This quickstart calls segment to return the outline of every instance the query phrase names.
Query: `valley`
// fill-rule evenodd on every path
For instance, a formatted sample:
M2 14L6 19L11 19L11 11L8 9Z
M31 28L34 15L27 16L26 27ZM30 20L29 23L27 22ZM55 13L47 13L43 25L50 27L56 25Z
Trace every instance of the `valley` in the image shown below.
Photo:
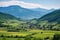
M7 13L6 12L0 12L0 40L60 40L60 9L56 9L56 10L52 11L42 16L40 16L39 13L38 15L40 18L35 18L36 17L35 15L37 14L34 14L34 13L37 13L27 9L21 8L21 11L19 11L21 13L23 12L23 16L25 16L25 18L28 17L29 19L23 19L23 18L19 18L20 16L22 17L20 14L18 18L15 13L15 15L12 15L12 14L8 13L9 11ZM29 17L31 17L31 15L33 16L35 16L33 19L30 19ZM18 7L17 9L19 9L20 7L16 6L15 7ZM27 15L25 14L24 13L27 13ZM14 8L13 6L12 8ZM24 12L23 11L24 10ZM15 11L13 13L14 13ZM1 11L1 10L0 10ZM11 10L10 11L11 11ZM29 13L29 14L28 13ZM30 13L31 13L31 14ZM33 14L32 13L33 13ZM29 15L30 15L30 16Z

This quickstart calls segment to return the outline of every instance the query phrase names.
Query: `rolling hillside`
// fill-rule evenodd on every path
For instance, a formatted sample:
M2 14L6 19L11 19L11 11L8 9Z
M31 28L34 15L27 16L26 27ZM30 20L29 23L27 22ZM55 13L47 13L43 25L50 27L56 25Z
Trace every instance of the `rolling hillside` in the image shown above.
M60 30L60 9L58 9L54 11L46 15L45 15L39 19L38 18L37 26L38 24L41 29L45 29L56 30Z
M21 21L22 23L22 20L19 19L14 16L13 16L9 14L7 14L0 12L0 27L14 27L12 26L16 27L19 23Z
M9 14L4 13L0 12L0 20L18 20L18 18L16 18L16 17Z
M46 15L45 15L39 19L39 21L43 21L46 20L50 22L55 22L53 21L58 22L60 22L60 9L56 10Z

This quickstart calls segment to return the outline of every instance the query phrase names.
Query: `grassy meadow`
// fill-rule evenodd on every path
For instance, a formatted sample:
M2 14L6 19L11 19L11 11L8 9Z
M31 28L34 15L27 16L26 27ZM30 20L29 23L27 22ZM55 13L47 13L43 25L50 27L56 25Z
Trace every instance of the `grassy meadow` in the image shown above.
M60 31L54 31L48 30L44 30L32 29L33 30L30 29L29 31L25 31L15 32L8 32L4 29L3 31L3 28L0 28L0 40L53 40L54 34L60 34Z

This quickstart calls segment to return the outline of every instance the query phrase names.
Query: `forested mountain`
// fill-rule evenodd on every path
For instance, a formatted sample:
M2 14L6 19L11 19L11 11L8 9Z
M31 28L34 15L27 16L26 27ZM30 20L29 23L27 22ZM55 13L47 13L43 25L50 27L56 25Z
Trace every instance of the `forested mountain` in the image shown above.
M44 17L39 18L37 23L39 24L36 24L40 26L40 28L47 29L51 29L52 30L53 29L60 30L60 9L58 9L48 14L43 16Z
M21 7L17 5L11 5L13 6L5 7L0 7L0 12L2 12L7 13L19 18L25 19L29 19L34 18L39 16L40 14L39 15L34 11L24 8Z
M0 12L2 12L7 13L19 18L28 19L38 18L45 14L47 14L45 13L52 10L42 9L44 8L34 9L28 9L21 7L17 5L10 5L12 6L4 7L0 7Z
M59 22L60 20L60 9L56 10L46 15L45 15L38 20L41 21L47 20L49 22Z

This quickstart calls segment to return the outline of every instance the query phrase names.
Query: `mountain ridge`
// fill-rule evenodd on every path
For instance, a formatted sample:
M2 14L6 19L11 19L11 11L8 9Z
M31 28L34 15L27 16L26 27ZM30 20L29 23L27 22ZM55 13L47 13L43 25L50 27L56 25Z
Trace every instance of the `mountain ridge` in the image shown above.
M0 7L0 12L8 13L16 17L26 19L38 18L42 16L43 12L42 13L29 9L23 8L19 6L15 5L11 5L13 6L5 7ZM17 13L18 13L18 14L17 15Z

